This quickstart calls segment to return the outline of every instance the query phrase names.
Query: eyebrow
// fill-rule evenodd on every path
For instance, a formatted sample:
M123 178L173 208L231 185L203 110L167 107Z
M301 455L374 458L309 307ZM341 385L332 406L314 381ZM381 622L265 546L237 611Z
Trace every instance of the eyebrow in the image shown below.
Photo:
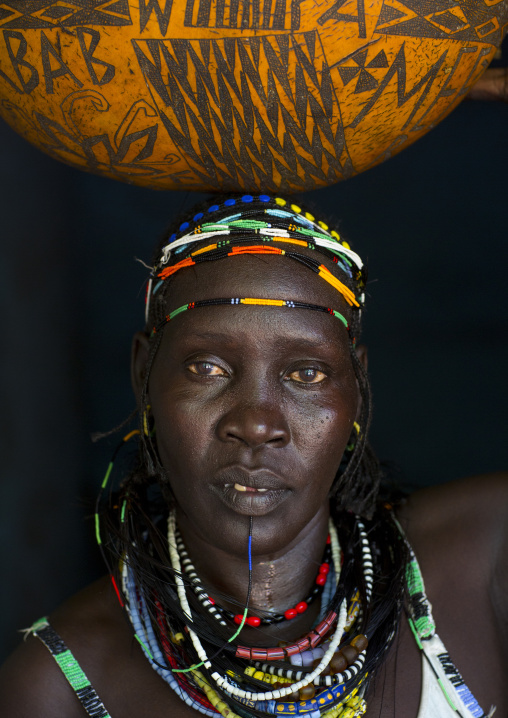
M241 336L234 336L219 332L188 332L180 338L184 341L188 339L191 340L197 340L223 342L225 344L233 344L240 340L241 342ZM304 337L291 335L283 335L277 334L274 338L285 343L287 345L294 345L298 347L305 347L310 349L314 349L318 346L326 346L331 340L334 344L336 340L332 339L324 342L320 339L309 339Z
M199 339L208 340L223 341L230 342L233 338L230 334L226 334L218 332L199 332L187 331L179 337L182 339Z

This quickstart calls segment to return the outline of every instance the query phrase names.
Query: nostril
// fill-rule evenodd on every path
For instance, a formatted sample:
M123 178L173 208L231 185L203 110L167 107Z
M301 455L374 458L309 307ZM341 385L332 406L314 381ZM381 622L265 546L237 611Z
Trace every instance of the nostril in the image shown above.
M277 445L279 444L283 444L285 440L283 436L278 436L280 437L275 437L268 440L264 443Z
M242 407L242 410L230 411L222 417L217 427L219 437L227 441L238 441L252 448L262 445L269 445L273 447L283 447L289 441L289 429L283 416L278 412L257 407L255 409Z

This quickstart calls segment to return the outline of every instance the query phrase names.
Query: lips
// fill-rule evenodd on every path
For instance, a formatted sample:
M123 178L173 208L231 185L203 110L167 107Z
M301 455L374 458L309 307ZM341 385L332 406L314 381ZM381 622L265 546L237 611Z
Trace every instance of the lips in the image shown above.
M251 470L240 466L233 466L222 470L214 479L211 489L224 503L236 513L247 515L263 515L272 511L289 496L291 490L279 476L266 469Z

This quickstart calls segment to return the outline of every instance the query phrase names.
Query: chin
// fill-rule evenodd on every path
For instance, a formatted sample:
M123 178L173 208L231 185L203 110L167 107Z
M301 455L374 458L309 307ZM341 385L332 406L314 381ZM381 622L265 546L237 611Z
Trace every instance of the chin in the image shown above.
M253 555L268 555L287 550L303 531L309 530L321 517L326 521L328 517L328 498L321 504L314 506L308 501L297 501L293 492L287 491L283 497L277 496L253 501L249 512L249 500L241 498L237 505L234 499L230 503L213 496L210 501L199 507L195 504L190 507L183 505L177 506L177 520L184 535L190 531L199 536L201 540L229 554L245 558L247 551L251 515L253 519L253 536L252 549Z

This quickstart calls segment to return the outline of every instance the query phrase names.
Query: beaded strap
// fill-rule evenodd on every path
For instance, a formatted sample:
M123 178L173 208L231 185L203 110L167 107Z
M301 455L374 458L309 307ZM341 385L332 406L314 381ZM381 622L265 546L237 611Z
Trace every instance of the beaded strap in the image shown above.
M42 618L31 627L31 633L38 638L47 648L59 666L65 677L71 686L88 716L92 718L111 718L108 712L82 669L62 639L50 625L46 618Z
M439 685L450 706L456 711L458 718L466 718L466 716L474 716L474 718L488 718L469 689L460 673L456 667L439 636L435 633L433 636L420 642L419 647L436 678ZM492 715L492 710L488 715Z
M435 631L435 625L432 614L431 605L426 595L423 579L418 563L414 554L411 550L407 571L407 582L410 599L409 613L410 611L409 623L418 646L423 653L437 679L440 686L448 702L460 716L465 715L460 711L465 709L476 718L486 718L485 714L463 679L460 673L451 659L443 643Z
M406 578L407 588L410 596L412 617L418 636L423 639L431 638L435 634L436 628L431 611L431 607L426 595L423 579L420 568L413 551L410 547L410 558L406 567Z
M409 559L406 569L406 579L409 596L408 621L418 646L436 678L445 698L460 718L469 714L475 718L488 718L465 683L460 673L451 659L445 647L437 633L430 602L426 594L424 582L418 562L401 526L397 519L393 518L409 551ZM492 715L492 709L488 716Z
M153 327L151 335L152 337L164 327L170 321L183 312L193 309L219 305L232 305L239 306L243 305L279 307L307 309L329 314L339 319L349 332L349 326L346 318L339 312L331 308L314 304L289 300L266 298L218 298L216 299L208 299L191 302L176 309L171 312L155 327Z

